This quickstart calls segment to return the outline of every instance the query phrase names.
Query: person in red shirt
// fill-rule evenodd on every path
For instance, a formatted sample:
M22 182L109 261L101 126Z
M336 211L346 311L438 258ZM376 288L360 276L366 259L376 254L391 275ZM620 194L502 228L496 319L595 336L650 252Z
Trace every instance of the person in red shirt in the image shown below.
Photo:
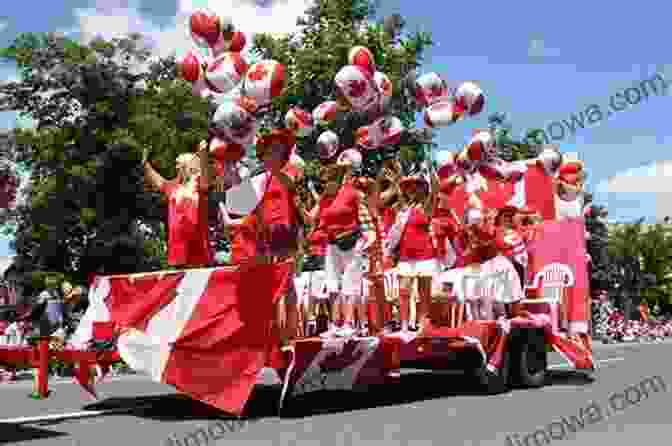
M401 326L402 332L408 331L410 323L417 327L420 333L428 318L431 302L432 279L440 270L431 222L436 192L436 179L432 177L432 187L423 176L409 176L399 180L399 191L404 204L398 215L394 226L390 231L386 240L385 248L389 256L396 250L400 259L397 268L399 279L399 295ZM418 303L415 317L411 314L412 308L410 293L417 279Z
M232 219L229 215L224 203L219 202L220 217L225 229L228 233L231 246L231 263L236 265L242 263L255 261L257 245L257 222L256 217L252 214L239 219Z
M454 267L458 263L457 253L454 247L455 240L460 230L460 223L459 218L453 209L449 206L448 202L450 195L455 187L453 183L446 180L441 180L432 219L432 223L437 246L437 254L440 262L443 269L449 269Z
M298 199L298 183L302 180L303 172L299 167L289 162L292 149L296 142L293 132L287 129L275 129L269 134L258 138L256 144L257 157L267 169L268 175L265 190L254 213L257 223L257 247L258 259L264 262L289 262L295 266L296 257L301 241L305 212ZM283 339L288 340L296 337L298 333L298 298L293 280L290 280L286 291L277 303L277 323Z
M204 267L212 263L212 257L209 244L208 227L208 192L210 181L208 173L208 142L202 141L199 146L198 154L187 153L179 155L176 160L177 178L172 181L168 181L155 171L148 161L149 149L143 151L142 163L144 167L145 177L149 184L155 189L161 191L168 200L168 264L177 267Z
M366 317L366 303L363 299L362 284L367 253L376 241L375 228L366 198L366 194L358 188L357 181L353 174L354 169L362 165L362 156L356 149L350 149L342 152L337 161L341 176L340 187L334 200L328 208L321 212L319 226L325 229L329 242L326 253L325 265L327 286L332 300L332 321L330 329L322 336L352 336L355 332L355 314L359 318L361 332L368 332ZM339 328L335 322L343 317L344 325Z

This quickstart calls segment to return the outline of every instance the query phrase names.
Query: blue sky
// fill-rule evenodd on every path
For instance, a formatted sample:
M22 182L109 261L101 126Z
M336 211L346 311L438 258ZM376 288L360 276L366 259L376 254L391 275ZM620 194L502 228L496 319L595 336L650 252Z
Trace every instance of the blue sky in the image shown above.
M563 2L452 2L432 0L381 1L381 14L402 13L411 29L430 31L437 44L428 55L422 72L437 71L450 82L479 81L487 96L486 109L477 119L461 122L439 132L439 145L452 151L465 142L473 128L482 127L491 112L507 112L517 134L528 128L543 127L553 121L569 120L591 104L599 104L605 113L611 96L659 73L672 82L672 56L663 48L670 35L668 20L672 7L664 2L627 3L567 0ZM252 32L266 30L281 32L293 29L296 15L306 6L303 0L98 0L62 0L55 2L40 0L24 0L4 5L0 28L0 45L7 45L20 32L59 31L85 39L100 31L107 37L127 31L146 32L157 44L157 53L183 52L189 45L183 22L188 12L195 7L204 6L230 14L239 28ZM589 189L596 192L597 201L608 206L611 219L622 221L644 216L652 220L672 213L672 188L665 180L672 172L665 164L672 144L672 131L669 126L670 88L666 96L653 95L589 128L580 129L560 142L562 151L579 153L589 170ZM0 65L0 80L15 78L14 67ZM0 128L14 125L15 116L0 115ZM6 243L1 242L0 255L7 253Z

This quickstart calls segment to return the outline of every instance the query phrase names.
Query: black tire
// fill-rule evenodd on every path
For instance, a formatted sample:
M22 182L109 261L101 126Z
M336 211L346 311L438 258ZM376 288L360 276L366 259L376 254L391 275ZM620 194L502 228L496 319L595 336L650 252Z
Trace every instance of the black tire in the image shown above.
M545 343L544 335L536 330L524 330L516 338L517 341L515 347L514 363L516 368L516 383L522 387L527 388L537 388L545 385L547 372L548 361Z
M503 355L501 369L498 374L488 371L485 365L475 370L475 381L478 387L479 394L494 395L504 393L509 391L510 371L510 354L507 348Z

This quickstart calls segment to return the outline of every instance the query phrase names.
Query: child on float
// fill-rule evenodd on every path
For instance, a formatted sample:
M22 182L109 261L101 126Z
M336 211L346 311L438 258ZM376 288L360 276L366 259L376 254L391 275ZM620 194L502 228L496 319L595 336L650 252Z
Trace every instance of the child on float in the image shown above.
M199 146L197 154L187 153L179 155L176 159L177 178L169 182L156 172L148 161L149 152L147 148L143 150L142 162L146 180L152 188L161 192L168 199L168 263L175 267L205 267L212 263L212 257L209 244L208 225L208 191L210 182L208 160L208 142L202 141Z
M406 176L398 182L399 191L403 204L385 242L385 253L390 256L396 251L399 257L397 272L399 279L399 297L401 325L402 334L408 332L409 328L417 329L420 335L426 322L430 311L433 278L440 270L431 222L436 190L436 181L433 175L429 182L424 176ZM411 300L411 291L417 282L418 305L414 309Z
M376 240L376 234L365 194L357 187L354 170L360 168L362 163L362 156L356 149L348 149L340 154L336 163L339 167L341 179L338 192L330 206L321 212L319 225L327 231L328 239L325 263L327 288L332 302L332 320L330 328L323 336L351 336L357 333L355 314L359 316L359 332L363 335L368 333L368 323L366 319L366 303L363 299L362 284L368 251ZM344 322L340 328L336 323L341 317Z

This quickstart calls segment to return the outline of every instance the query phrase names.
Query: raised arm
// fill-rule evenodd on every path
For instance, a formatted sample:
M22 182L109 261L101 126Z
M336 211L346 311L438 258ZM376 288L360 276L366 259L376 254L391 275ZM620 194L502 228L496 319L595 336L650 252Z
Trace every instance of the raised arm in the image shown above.
M166 181L151 165L148 160L149 151L146 147L143 151L142 162L144 170L144 175L146 180L154 190L161 190L166 182Z
M208 143L204 140L199 144L199 148L198 153L200 164L200 169L199 186L202 191L208 191L211 183L212 183L211 174L209 166L209 156Z
M430 175L429 193L427 197L423 206L426 215L430 217L433 215L434 209L438 195L439 188L439 184L435 173L431 172Z

